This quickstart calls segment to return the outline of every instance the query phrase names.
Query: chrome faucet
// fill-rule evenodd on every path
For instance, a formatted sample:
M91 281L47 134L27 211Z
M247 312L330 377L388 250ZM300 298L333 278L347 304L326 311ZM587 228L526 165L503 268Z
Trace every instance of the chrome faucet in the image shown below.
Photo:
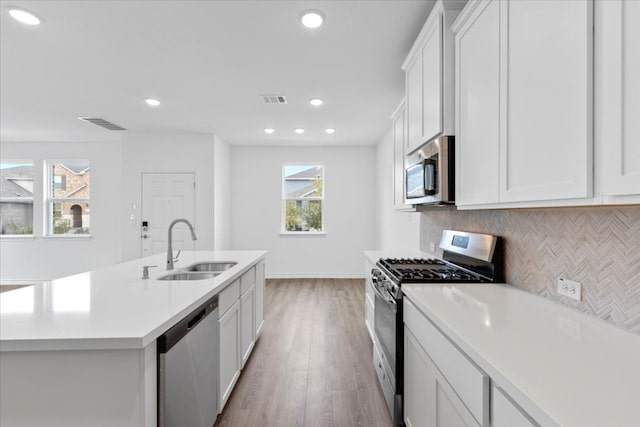
M187 219L183 218L179 218L172 221L169 226L168 231L168 241L167 254L166 269L171 271L174 267L174 261L172 247L172 230L174 225L180 222L184 223L189 227L191 234L192 240L198 240L194 230L193 226Z

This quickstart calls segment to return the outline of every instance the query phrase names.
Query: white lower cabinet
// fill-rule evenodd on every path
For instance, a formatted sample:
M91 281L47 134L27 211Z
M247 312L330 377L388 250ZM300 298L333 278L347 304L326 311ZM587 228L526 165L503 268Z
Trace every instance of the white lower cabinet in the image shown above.
M241 325L240 330L241 340L240 338L241 348L241 352L242 358L241 365L243 368L253 348L255 340L255 307L256 298L255 285L252 285L241 297L240 301Z
M405 326L405 339L404 420L407 427L476 427L481 425L473 417L464 404L411 332Z
M488 376L442 334L408 299L404 298L403 303L405 328L404 349L404 419L407 426L420 427L485 427L489 426L490 381Z
M262 261L256 264L255 295L255 338L257 339L261 333L264 320L264 302L265 280L265 262Z
M219 293L219 318L218 323L220 340L219 347L219 373L218 396L218 411L222 411L240 375L241 371L253 350L259 329L262 325L264 289L264 260L248 270L240 277Z
M494 384L492 388L492 427L539 427L539 425L528 416L502 389Z
M240 374L240 345L239 341L240 323L240 302L236 300L233 304L219 319L220 346L219 347L219 374L218 409L221 413L231 393Z
M365 257L365 319L364 319L367 330L372 341L374 340L374 316L375 298L374 294L373 285L371 281L371 272L373 268L374 270L374 265L369 259Z

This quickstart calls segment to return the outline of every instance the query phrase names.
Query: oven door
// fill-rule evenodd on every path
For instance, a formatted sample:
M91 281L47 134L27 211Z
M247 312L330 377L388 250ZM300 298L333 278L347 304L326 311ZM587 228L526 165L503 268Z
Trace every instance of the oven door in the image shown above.
M378 286L373 286L375 293L374 324L375 335L383 353L384 357L387 361L393 375L392 383L395 389L396 383L396 345L398 305L396 301L386 290L382 289Z

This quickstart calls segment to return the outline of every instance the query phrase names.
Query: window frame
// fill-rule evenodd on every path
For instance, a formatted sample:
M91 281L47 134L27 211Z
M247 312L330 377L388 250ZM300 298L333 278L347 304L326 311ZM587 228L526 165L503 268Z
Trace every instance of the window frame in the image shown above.
M32 168L32 184L31 197L23 197L21 196L0 198L1 202L7 202L16 201L23 202L27 200L31 200L31 233L17 234L0 234L0 238L5 239L31 239L35 238L36 210L36 199L35 195L36 189L35 182L36 178L35 174L36 162L34 159L27 159L23 158L17 159L11 158L9 159L2 159L0 163L5 164L26 165L30 165Z
M43 236L44 238L81 239L91 238L91 225L88 233L65 233L55 234L55 209L54 207L56 202L65 203L73 203L91 205L91 176L89 183L89 197L77 197L61 198L55 196L56 185L54 171L54 165L75 161L86 161L88 165L87 169L91 172L91 161L86 158L67 158L63 159L44 159L44 208L45 212L44 219L45 223ZM65 189L67 184L65 178Z
M319 162L286 162L282 164L281 187L281 209L280 234L294 236L321 236L326 235L325 200L326 190L326 180L325 165ZM319 167L321 171L322 192L321 196L307 197L287 197L286 188L286 171L287 167L295 167L298 166ZM287 205L287 201L319 201L321 209L321 230L307 230L291 231L286 229Z

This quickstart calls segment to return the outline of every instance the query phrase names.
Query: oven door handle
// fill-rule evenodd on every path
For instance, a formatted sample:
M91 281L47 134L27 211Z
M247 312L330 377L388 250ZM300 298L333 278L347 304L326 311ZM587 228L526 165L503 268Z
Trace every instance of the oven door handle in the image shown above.
M388 292L386 297L380 290L379 290L377 286L374 285L373 288L375 293L386 302L390 304L397 305L395 299L388 294Z

